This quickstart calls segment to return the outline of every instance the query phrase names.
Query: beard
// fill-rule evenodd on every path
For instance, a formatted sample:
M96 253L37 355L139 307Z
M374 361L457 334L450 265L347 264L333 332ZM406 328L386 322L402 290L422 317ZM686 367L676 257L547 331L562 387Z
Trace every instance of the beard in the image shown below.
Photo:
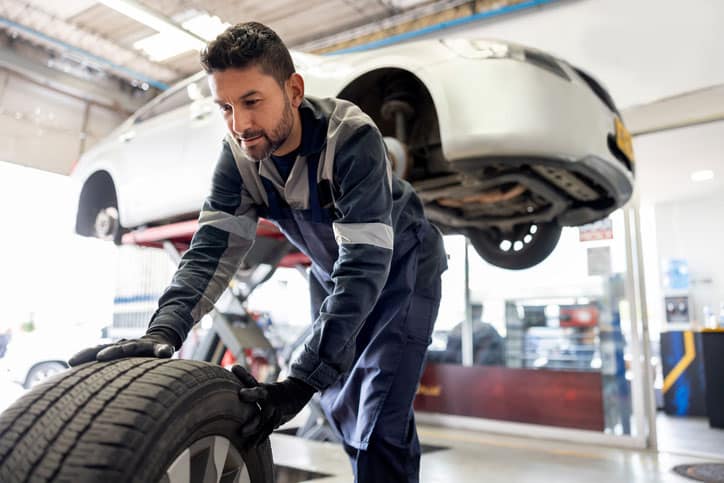
M261 136L260 140L250 146L245 146L242 140L240 144L245 153L252 159L257 162L267 158L275 151L281 147L290 135L292 130L294 120L292 107L289 98L285 95L285 105L281 120L268 134L265 130L257 131L249 131L242 134L242 138L251 138Z

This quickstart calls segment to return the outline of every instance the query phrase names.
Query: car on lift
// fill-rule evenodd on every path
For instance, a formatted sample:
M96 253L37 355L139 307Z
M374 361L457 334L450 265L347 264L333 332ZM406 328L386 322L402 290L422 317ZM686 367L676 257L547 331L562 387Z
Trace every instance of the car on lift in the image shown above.
M411 42L368 51L322 56L292 52L296 67L305 79L306 94L317 97L339 97L356 103L375 121L385 140L395 172L412 184L425 205L426 216L445 233L464 233L482 258L494 265L510 269L524 269L542 262L555 248L563 226L578 226L599 220L626 203L633 193L634 165L631 138L610 95L591 75L563 60L536 49L502 41L446 38ZM162 93L134 114L106 138L82 156L73 173L79 187L76 233L119 241L124 231L195 217L210 186L211 176L225 127L210 96L205 73L199 72Z

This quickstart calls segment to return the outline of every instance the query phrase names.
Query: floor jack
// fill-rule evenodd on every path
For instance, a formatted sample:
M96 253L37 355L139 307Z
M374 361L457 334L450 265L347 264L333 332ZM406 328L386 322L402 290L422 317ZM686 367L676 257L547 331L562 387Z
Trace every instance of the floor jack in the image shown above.
M289 367L294 355L311 333L311 325L293 342L281 348L275 348L255 320L246 310L243 304L254 290L269 279L279 267L295 268L306 278L309 259L288 242L282 233L269 221L263 219L259 222L255 243L245 258L244 263L218 301L213 305L211 330L207 331L196 347L191 358L222 365L230 359L245 363L246 359L245 350L254 350L263 353L270 368L265 374L264 381L275 381L282 370ZM123 235L122 244L162 248L177 266L188 247L198 225L196 219L132 231ZM340 441L339 437L329 423L320 405L318 393L309 403L309 416L304 424L296 430L296 436L323 441Z

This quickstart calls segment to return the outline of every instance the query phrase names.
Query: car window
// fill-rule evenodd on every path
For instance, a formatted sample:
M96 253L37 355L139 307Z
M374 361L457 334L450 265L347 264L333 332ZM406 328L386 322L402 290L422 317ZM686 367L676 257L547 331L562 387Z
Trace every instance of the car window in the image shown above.
M191 103L191 100L187 90L187 86L185 86L168 94L165 94L166 97L162 99L148 110L135 119L135 123L145 122L146 121L157 116L170 112L178 108Z
M188 96L191 100L197 100L209 97L211 96L210 90L206 76L203 76L202 78L194 82L189 84L186 89Z

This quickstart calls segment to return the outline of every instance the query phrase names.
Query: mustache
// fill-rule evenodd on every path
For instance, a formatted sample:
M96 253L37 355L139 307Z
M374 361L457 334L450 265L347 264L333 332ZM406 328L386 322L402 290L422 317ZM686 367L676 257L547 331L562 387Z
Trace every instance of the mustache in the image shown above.
M237 135L237 138L241 140L242 139L247 139L254 138L260 136L265 136L264 131L244 131L241 135Z

